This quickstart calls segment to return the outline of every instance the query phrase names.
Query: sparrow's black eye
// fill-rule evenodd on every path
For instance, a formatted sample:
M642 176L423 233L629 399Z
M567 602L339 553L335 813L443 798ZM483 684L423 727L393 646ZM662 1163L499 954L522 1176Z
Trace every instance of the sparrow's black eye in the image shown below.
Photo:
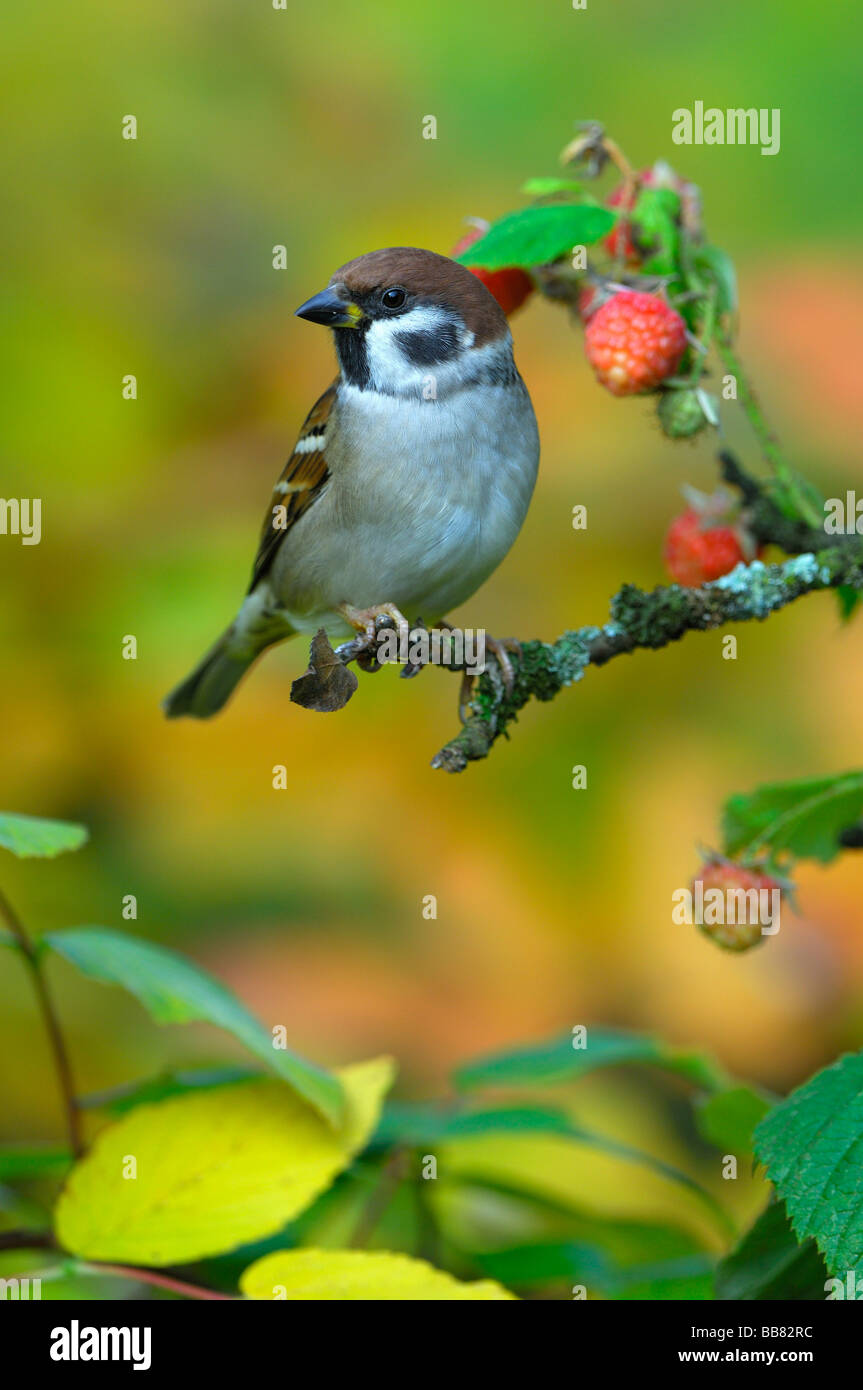
M406 292L404 288L396 286L384 290L381 295L381 304L386 310L393 311L402 307L406 300Z

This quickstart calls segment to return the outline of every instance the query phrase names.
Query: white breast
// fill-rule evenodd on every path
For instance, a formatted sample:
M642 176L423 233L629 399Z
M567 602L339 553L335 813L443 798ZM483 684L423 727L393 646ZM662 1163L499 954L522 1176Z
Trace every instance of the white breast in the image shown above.
M341 385L337 406L337 428L329 425L326 455L332 479L322 495L284 539L270 579L274 594L298 628L334 627L329 615L344 600L360 608L391 601L411 619L437 620L470 596L505 557L523 523L536 478L539 444L534 413L526 390L517 376L513 385L480 384L467 390L447 391L432 399L388 395Z

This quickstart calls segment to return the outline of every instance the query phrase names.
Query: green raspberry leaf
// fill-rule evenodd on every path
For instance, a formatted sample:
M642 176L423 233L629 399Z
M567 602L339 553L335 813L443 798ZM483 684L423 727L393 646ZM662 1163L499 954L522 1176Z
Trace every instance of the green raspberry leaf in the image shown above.
M76 850L83 846L88 838L87 828L77 824L12 813L0 813L0 845L20 858L35 857L54 857L61 853Z
M104 983L119 985L137 997L157 1023L209 1022L232 1034L330 1121L335 1123L340 1118L343 1098L338 1080L333 1074L287 1049L275 1048L273 1037L226 987L177 952L109 929L94 927L63 929L42 935L41 942L89 976Z
M552 262L570 253L575 246L592 244L608 233L615 223L617 214L594 203L579 203L532 206L507 215L492 225L484 236L456 258L461 264L492 270L514 267L528 268Z
M824 1298L827 1272L813 1239L799 1243L791 1228L785 1203L774 1200L762 1213L734 1250L718 1266L715 1277L715 1298L722 1300L816 1300Z
M863 772L851 772L832 777L815 778L762 786L753 793L732 796L725 804L722 823L725 855L750 859L767 850L774 855L783 851L797 859L805 858L827 863L836 857L841 848L839 835L863 816Z
M863 1157L863 1053L847 1055L820 1072L772 1109L755 1131L755 1151L787 1207L798 1240L814 1238L830 1273L844 1278L850 1271L857 1277L863 1275L863 1185L859 1182Z

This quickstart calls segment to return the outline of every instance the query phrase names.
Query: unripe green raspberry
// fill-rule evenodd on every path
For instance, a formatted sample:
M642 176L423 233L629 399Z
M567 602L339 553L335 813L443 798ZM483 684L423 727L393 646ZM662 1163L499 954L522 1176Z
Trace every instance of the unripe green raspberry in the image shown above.
M658 414L663 433L672 438L685 438L695 435L708 423L696 392L691 389L668 389L661 394L658 404Z

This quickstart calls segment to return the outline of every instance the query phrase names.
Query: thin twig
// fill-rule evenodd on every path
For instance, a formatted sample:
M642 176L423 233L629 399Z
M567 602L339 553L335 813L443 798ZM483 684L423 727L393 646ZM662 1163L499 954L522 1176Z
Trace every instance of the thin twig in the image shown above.
M239 1296L203 1288L151 1270L128 1266L88 1262L77 1262L77 1268L85 1273L120 1277L164 1289L182 1296L198 1300L238 1301Z

